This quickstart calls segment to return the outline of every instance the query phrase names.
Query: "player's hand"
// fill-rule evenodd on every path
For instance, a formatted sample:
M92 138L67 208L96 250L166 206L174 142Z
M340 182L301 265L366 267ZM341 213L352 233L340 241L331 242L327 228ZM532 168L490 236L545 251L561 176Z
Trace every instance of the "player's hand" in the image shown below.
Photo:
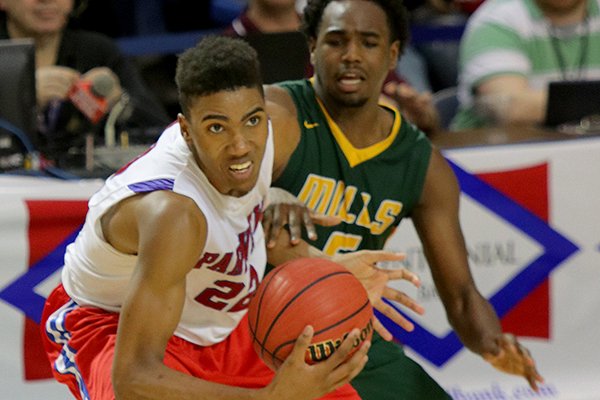
M384 299L391 300L399 303L418 314L424 314L424 308L404 292L389 287L388 283L393 280L405 280L411 283L416 287L420 287L420 280L417 275L403 268L393 269L381 269L376 266L376 262L391 261L402 261L406 255L385 251L362 250L357 252L340 254L335 255L332 260L343 265L358 278L368 292L369 298L373 307L407 331L413 331L414 325L393 307L386 303ZM393 336L378 319L375 319L374 329L386 340L392 340Z
M534 361L528 349L519 343L515 336L505 332L498 340L499 351L497 354L485 353L481 356L495 368L505 373L522 376L526 379L533 390L537 392L538 388L537 384L543 382L543 379L538 372Z
M314 334L313 327L307 326L297 340L291 353L278 370L271 383L261 391L260 399L308 400L318 398L338 388L351 381L364 367L368 359L367 352L370 346L370 341L365 341L359 349L349 358L347 357L353 349L353 344L359 337L359 330L355 328L328 359L313 365L307 364L305 360L306 352Z
M290 244L296 245L300 242L302 229L304 227L310 240L316 240L317 236L315 228L315 224L326 226L333 226L340 223L341 219L314 213L290 193L282 189L276 188L270 188L268 196L268 205L265 210L263 218L263 227L267 244L267 248L273 248L276 244L277 240L283 227L288 226L290 237Z

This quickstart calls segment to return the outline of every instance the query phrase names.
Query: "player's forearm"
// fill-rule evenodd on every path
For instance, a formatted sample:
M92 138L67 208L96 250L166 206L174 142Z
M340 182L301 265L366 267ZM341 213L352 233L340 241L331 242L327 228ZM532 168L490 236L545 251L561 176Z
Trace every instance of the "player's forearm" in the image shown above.
M116 399L121 400L137 399L158 400L236 400L254 400L265 399L264 390L248 389L214 383L187 375L170 368L161 363L160 365L149 367L138 366L130 369L127 373L113 373L113 384Z
M489 353L496 354L498 350L498 344L497 340L502 333L500 323L494 310L490 304L476 291L471 293L447 308L449 322L453 327L464 345L470 350L480 355L484 353Z

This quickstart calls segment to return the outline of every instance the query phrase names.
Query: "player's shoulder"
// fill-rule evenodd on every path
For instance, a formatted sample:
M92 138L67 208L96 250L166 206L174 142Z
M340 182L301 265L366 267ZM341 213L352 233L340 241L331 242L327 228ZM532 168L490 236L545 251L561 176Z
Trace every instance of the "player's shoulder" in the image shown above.
M135 197L133 207L139 219L143 220L148 225L156 224L162 226L180 226L180 228L187 224L195 225L205 220L203 213L193 200L189 197L169 190L158 190L141 195Z
M270 84L264 86L265 100L269 103L273 103L281 106L285 106L287 104L293 103L291 96L289 92L285 87L278 84Z

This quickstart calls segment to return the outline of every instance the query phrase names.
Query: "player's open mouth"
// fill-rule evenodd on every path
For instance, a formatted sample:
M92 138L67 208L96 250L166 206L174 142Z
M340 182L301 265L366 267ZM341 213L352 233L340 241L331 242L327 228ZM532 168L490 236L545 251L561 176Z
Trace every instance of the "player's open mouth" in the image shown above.
M229 166L229 170L236 176L238 177L242 177L250 173L252 166L253 165L251 161L247 161L245 162L236 164L232 164Z
M338 81L340 89L345 92L349 92L356 91L363 80L361 77L356 74L345 74L339 78Z

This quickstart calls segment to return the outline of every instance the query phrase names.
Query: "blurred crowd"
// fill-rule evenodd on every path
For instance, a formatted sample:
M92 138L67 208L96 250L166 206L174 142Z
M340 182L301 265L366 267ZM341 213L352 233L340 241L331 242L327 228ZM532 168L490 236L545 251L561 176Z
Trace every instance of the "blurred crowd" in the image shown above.
M398 107L405 117L427 133L512 124L540 125L544 123L548 95L547 86L553 81L600 79L600 58L594 49L600 48L600 0L404 0L410 16L412 34L396 67L387 77L381 99ZM219 33L241 37L280 32L298 32L305 0L233 0L225 1L167 0L0 0L0 38L33 37L36 45L39 128L49 160L60 165L60 155L68 153L72 146L83 147L82 130L90 131L89 121L70 118L77 113L66 99L75 82L82 80L94 81L98 75L112 82L107 100L113 106L127 94L128 105L126 117L118 120L130 131L155 132L176 118L179 108L174 77L177 54L131 56L121 53L117 39L136 37L161 40L161 36L186 32ZM311 77L312 69L307 49L299 49L306 52L305 77ZM47 15L40 16L38 7L47 7Z

